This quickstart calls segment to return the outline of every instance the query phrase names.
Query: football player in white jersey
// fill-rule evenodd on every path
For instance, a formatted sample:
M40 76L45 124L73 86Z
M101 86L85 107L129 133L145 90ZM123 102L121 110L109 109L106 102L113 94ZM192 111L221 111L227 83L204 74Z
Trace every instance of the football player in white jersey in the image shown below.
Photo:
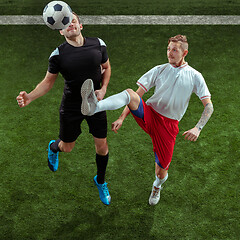
M137 82L138 88L136 92L131 89L127 89L120 93L109 97L104 100L98 101L94 93L92 81L89 79L84 82L81 89L82 99L81 111L85 115L91 115L104 110L113 110L121 107L127 105L119 118L112 125L112 130L116 132L118 131L127 115L131 112L136 121L143 130L151 136L153 145L153 149L155 156L155 170L156 178L153 183L152 190L149 200L149 205L155 205L159 202L162 185L168 178L168 169L171 161L176 138L179 131L178 124L186 111L192 93L194 92L202 102L204 110L199 120L195 126L189 130L185 131L183 134L187 140L193 141L197 140L202 129L209 119L213 112L213 106L210 93L203 77L200 73L191 67L185 62L185 58L188 53L188 44L186 36L178 35L169 39L167 49L168 63L154 67L142 76ZM145 103L141 98L151 87L155 87L154 93Z

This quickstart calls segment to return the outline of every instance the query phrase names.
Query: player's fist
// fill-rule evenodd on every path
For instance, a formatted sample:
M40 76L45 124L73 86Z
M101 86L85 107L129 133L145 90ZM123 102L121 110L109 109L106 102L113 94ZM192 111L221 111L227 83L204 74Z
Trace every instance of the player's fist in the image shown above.
M185 136L185 140L193 141L195 142L198 138L200 134L200 130L199 132L198 128L195 127L183 133L182 135Z
M24 107L28 105L31 101L28 94L24 91L21 91L17 97L16 98L17 102L19 106L20 107Z

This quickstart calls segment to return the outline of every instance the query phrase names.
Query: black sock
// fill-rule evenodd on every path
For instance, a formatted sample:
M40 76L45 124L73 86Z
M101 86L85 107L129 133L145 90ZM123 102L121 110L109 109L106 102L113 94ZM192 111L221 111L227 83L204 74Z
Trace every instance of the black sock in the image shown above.
M61 152L61 151L58 146L60 141L62 140L59 139L57 140L50 145L50 148L54 153Z
M108 152L108 154L104 156L97 154L96 155L97 172L97 181L99 184L103 184L105 181L105 174L108 162L109 154Z

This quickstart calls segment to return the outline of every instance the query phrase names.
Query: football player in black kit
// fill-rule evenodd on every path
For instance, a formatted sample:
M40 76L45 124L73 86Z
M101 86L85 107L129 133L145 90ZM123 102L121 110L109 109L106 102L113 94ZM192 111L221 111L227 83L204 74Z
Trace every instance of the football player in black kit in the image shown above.
M73 12L73 18L71 24L65 29L60 31L60 34L64 36L66 41L54 50L50 56L48 70L44 79L38 84L34 90L29 93L22 91L17 98L19 107L25 107L34 100L44 95L52 88L59 72L61 73L65 81L64 91L60 108L60 124L59 139L50 141L48 147L48 163L49 167L52 171L56 171L58 167L58 158L59 152L71 152L75 144L76 140L81 133L81 123L85 118L89 127L89 131L92 135L95 143L96 155L97 174L93 179L99 191L100 200L105 204L109 206L111 199L105 179L105 174L108 161L107 124L106 112L101 112L89 117L81 114L81 104L82 100L80 90L83 83L86 79L92 79L94 83L95 93L99 100L103 100L110 79L111 69L108 57L105 43L99 38L93 38L83 37L81 31L83 27L77 14Z

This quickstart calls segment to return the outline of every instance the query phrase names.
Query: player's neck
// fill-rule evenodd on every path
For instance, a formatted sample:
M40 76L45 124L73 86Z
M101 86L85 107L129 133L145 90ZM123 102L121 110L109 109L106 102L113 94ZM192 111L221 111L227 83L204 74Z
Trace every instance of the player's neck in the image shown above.
M67 42L71 45L75 47L80 47L84 45L84 37L81 35L78 36L70 38L66 38Z
M185 64L186 63L183 57L180 61L181 62L179 62L175 64L172 64L176 67L179 67Z

